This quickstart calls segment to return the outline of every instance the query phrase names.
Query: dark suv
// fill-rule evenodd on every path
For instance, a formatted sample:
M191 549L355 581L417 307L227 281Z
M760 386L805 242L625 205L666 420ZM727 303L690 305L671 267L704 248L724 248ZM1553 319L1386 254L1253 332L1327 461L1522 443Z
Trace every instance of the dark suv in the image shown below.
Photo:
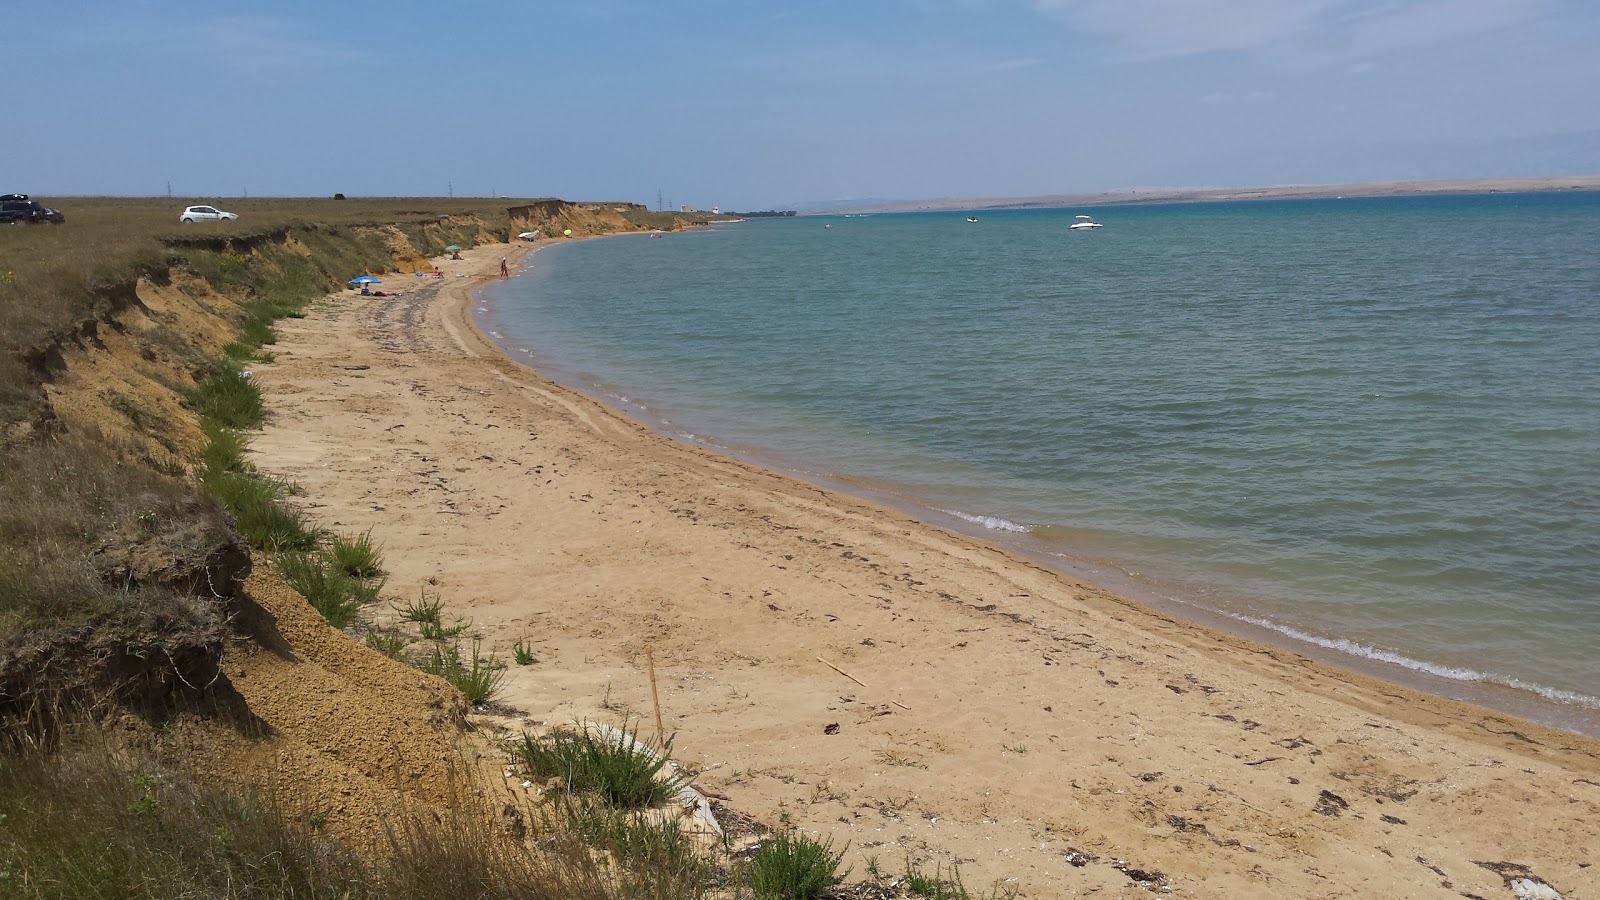
M26 194L7 194L0 197L0 224L24 224L64 223L64 216L60 211L46 207L30 199Z

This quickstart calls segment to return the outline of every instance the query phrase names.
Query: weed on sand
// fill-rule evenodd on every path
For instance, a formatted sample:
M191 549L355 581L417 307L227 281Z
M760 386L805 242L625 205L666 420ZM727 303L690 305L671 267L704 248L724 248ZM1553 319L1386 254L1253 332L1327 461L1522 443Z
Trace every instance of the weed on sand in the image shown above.
M512 754L530 773L542 778L561 778L570 792L596 794L614 807L633 809L659 806L678 794L681 779L667 769L668 755L652 750L637 740L637 724L630 729L625 722L624 727L614 732L587 725L568 729L560 729L539 738L524 731L512 747Z
M760 847L750 860L750 883L757 900L812 900L822 895L825 890L839 884L848 873L838 871L845 851L833 852L831 839L821 843L799 832L781 832Z
M492 657L483 657L480 653L480 643L474 640L468 658L464 659L459 644L436 641L426 657L418 662L418 667L424 671L443 678L462 693L471 705L477 706L489 701L497 694L504 679L504 671Z

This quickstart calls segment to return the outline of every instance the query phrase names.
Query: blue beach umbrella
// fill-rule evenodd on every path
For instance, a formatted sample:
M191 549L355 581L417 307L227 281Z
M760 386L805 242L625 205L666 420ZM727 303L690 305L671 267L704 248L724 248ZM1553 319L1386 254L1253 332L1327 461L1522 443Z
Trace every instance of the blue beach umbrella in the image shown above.
M350 280L349 284L363 285L381 283L381 279L367 275L363 275Z

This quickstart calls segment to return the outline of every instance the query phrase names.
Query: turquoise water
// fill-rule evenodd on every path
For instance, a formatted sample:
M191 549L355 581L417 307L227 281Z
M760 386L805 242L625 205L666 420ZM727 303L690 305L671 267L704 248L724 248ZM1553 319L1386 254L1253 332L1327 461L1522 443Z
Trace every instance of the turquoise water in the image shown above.
M520 358L650 420L665 432L889 498L1076 569L1119 575L1140 594L1446 684L1506 687L1550 700L1586 719L1600 702L1600 194L1545 194L1114 207L1095 211L1105 229L1071 233L1072 210L924 214L755 221L662 238L631 236L550 247L529 258L535 268L482 294L479 321Z

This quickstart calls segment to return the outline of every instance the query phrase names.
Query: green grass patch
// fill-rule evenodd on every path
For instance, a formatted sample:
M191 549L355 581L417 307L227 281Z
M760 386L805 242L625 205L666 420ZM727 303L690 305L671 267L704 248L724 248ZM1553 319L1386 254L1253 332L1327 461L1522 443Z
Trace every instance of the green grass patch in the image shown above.
M833 852L831 839L821 843L799 832L784 832L776 835L754 854L750 862L750 884L757 900L814 900L827 889L841 882L845 874L838 871L845 851Z
M643 811L618 809L604 803L581 799L566 807L567 818L563 825L587 844L610 853L617 863L628 870L651 873L653 879L669 884L689 886L706 882L711 874L711 867L706 857L697 851L680 818Z
M559 730L537 738L526 732L511 746L512 754L529 772L542 778L560 777L570 791L596 795L613 807L632 809L659 806L675 796L680 787L681 778L667 770L668 754L654 752L637 740L637 725L630 730L626 721L619 735L612 736L587 726Z
M257 428L263 420L264 410L260 389L254 382L229 365L188 392L188 397L193 408L202 418L226 427L244 430Z
M333 627L343 629L353 623L360 608L375 599L383 583L350 576L335 565L325 552L293 551L279 554L276 561L281 577L310 603Z
M255 548L272 552L307 550L314 546L318 534L302 512L281 502L281 498L291 492L292 486L280 480L263 478L242 471L222 471L207 475L206 485L216 499L233 517L242 536Z
M504 672L492 657L483 657L480 653L480 643L474 640L469 657L464 658L458 643L435 642L426 657L419 661L418 666L424 671L443 678L462 693L471 705L477 706L487 702L497 694L504 677Z
M329 558L336 567L348 575L359 578L373 578L383 574L383 559L381 550L373 543L370 529L364 533L334 536L329 542L326 549Z
M393 659L404 661L404 650L408 642L404 635L394 629L375 629L365 634L365 645Z

